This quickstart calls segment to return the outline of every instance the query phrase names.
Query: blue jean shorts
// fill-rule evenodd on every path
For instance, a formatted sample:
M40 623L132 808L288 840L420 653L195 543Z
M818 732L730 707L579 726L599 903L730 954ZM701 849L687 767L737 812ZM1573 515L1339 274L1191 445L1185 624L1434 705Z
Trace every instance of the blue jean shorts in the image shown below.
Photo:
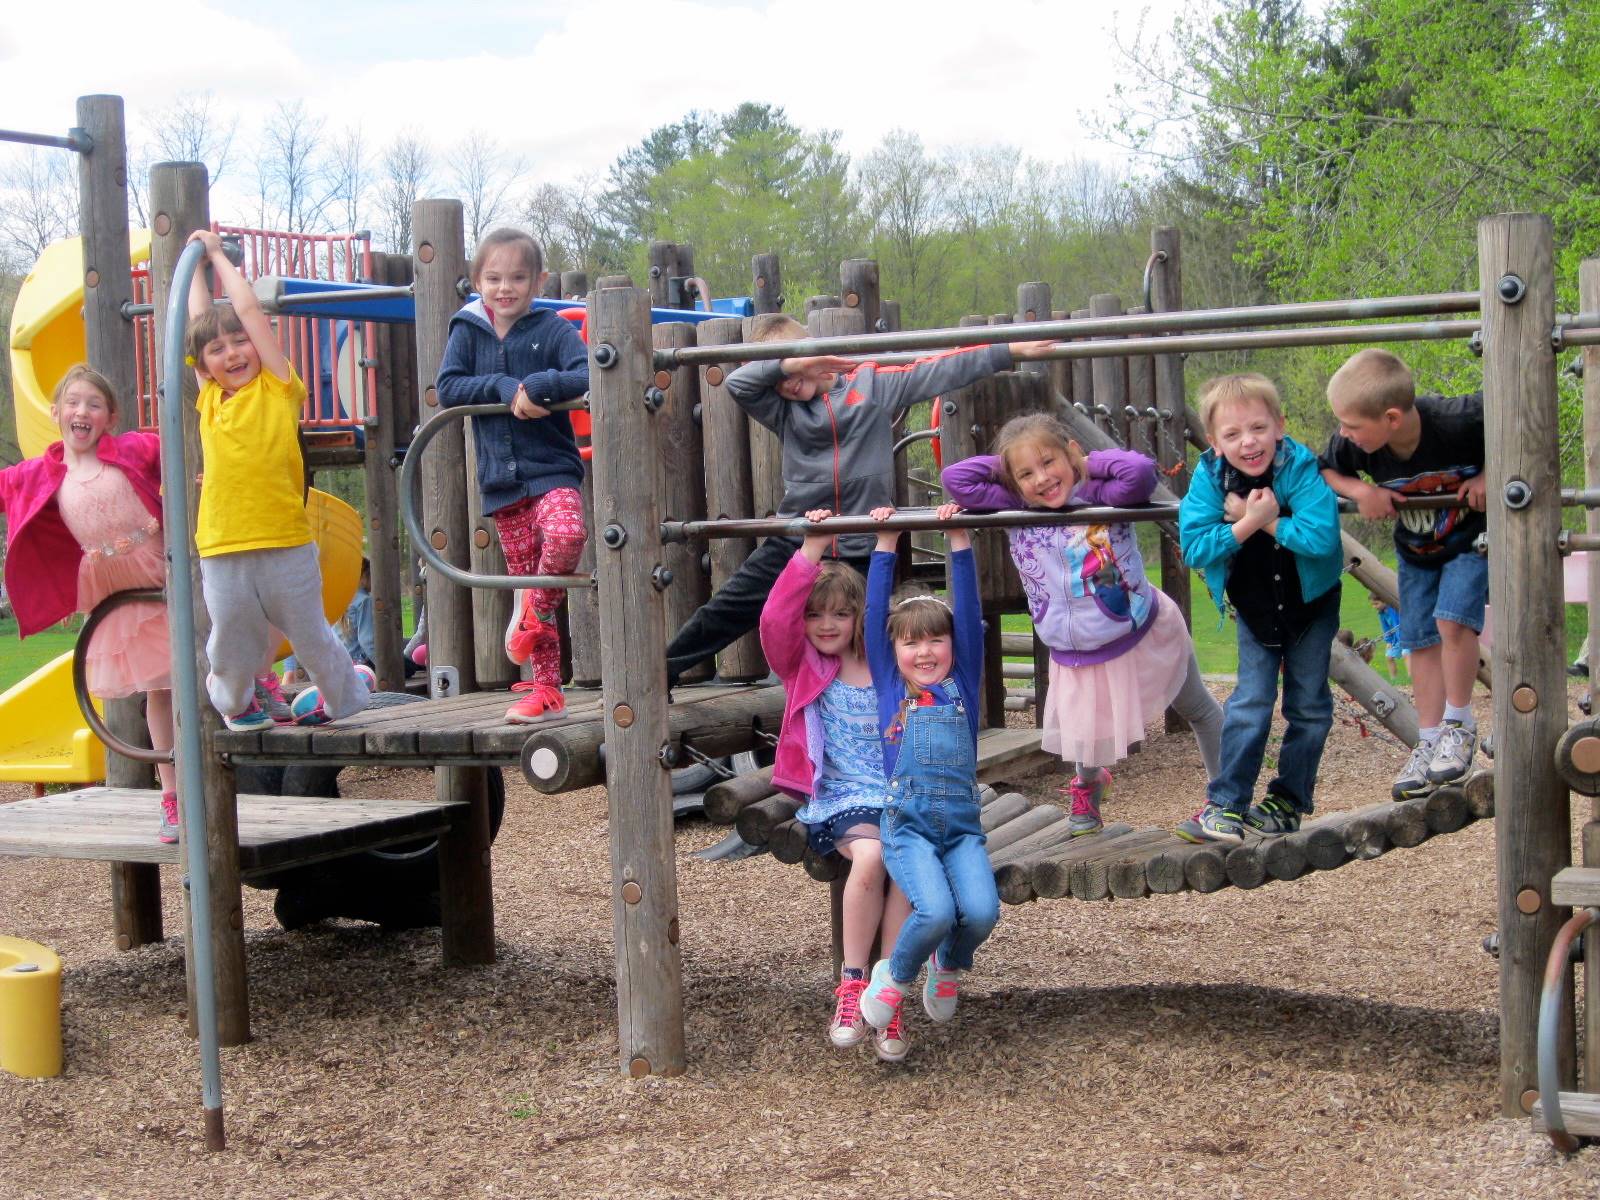
M1486 557L1468 549L1437 568L1420 567L1401 557L1398 566L1400 602L1399 648L1409 651L1425 649L1440 643L1441 639L1436 621L1447 620L1482 633L1488 593Z

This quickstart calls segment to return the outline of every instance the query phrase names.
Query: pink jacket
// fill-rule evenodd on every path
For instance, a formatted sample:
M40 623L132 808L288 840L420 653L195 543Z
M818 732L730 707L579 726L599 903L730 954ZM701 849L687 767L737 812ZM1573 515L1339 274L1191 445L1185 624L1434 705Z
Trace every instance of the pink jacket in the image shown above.
M7 518L4 581L23 638L65 619L75 611L82 549L67 528L54 498L66 474L62 444L56 441L42 455L0 470L0 510ZM104 435L95 448L101 461L122 469L145 507L157 520L161 519L159 438L149 432Z
M797 552L789 559L768 597L760 618L759 637L770 668L780 677L786 692L784 715L775 755L772 785L803 800L813 793L814 765L805 711L837 676L840 664L836 657L819 653L804 634L804 611L820 567Z

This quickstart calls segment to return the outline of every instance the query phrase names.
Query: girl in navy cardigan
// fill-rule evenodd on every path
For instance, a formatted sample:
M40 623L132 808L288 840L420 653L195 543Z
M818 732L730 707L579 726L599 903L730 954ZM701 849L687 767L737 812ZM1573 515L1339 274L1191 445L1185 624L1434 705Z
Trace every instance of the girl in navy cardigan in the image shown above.
M587 351L570 322L552 312L529 308L546 277L540 245L523 231L500 228L483 237L469 268L478 296L450 319L450 335L435 382L441 404L504 404L508 414L475 419L476 472L485 515L493 515L511 575L565 575L574 571L586 539L580 493L584 470L569 417L547 405L579 398L588 391ZM505 718L512 723L532 723L564 712L555 611L565 599L564 588L518 589L504 644L512 663L531 662L531 680L512 689L528 693L509 707Z

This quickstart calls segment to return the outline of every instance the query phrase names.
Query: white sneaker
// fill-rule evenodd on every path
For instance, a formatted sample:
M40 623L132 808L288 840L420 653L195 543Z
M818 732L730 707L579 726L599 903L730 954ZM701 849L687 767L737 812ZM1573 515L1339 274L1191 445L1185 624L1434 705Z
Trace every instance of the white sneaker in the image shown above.
M1459 779L1465 775L1471 767L1477 746L1477 730L1468 728L1456 721L1446 721L1434 748L1426 773L1427 780L1433 784L1446 784Z
M906 1057L909 1047L902 1020L900 1007L896 1005L891 1019L885 1028L874 1032L874 1046L877 1057L883 1062L898 1063Z
M904 997L904 990L894 979L890 973L889 959L880 959L873 969L867 987L860 997L861 1014L875 1030L885 1030L896 1020Z
M962 971L953 969L947 970L939 967L936 953L929 958L922 994L923 1008L934 1023L945 1023L955 1016L959 998L958 991Z

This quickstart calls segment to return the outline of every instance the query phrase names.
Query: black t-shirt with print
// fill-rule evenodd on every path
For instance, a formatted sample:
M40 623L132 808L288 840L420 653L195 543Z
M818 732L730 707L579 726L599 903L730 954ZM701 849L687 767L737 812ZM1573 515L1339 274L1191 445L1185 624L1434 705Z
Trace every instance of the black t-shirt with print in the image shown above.
M1485 460L1482 393L1454 397L1420 396L1414 404L1421 420L1421 437L1410 458L1400 459L1387 446L1369 455L1335 431L1320 458L1321 466L1351 477L1364 474L1378 485L1408 496L1450 494L1483 472ZM1463 506L1458 508L1422 509L1396 512L1393 536L1398 554L1419 566L1439 567L1461 553L1471 551L1475 538L1486 529L1486 515Z

